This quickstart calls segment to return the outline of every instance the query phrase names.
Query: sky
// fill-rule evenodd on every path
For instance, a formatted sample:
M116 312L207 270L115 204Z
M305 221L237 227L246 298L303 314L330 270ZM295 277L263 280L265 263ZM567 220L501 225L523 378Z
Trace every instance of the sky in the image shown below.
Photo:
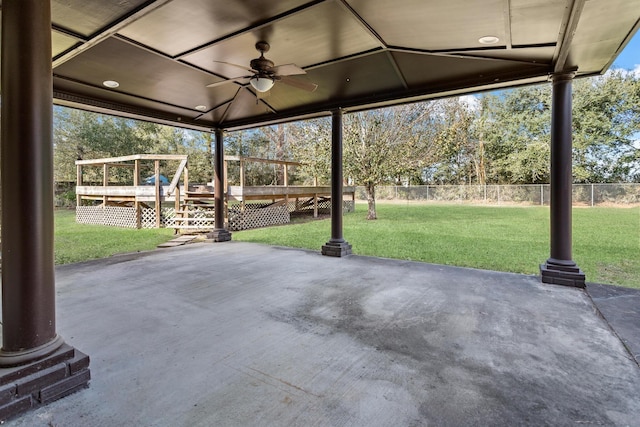
M628 70L632 70L638 75L640 75L640 31L635 34L633 39L629 42L625 48L616 59L610 68L616 69L620 68Z

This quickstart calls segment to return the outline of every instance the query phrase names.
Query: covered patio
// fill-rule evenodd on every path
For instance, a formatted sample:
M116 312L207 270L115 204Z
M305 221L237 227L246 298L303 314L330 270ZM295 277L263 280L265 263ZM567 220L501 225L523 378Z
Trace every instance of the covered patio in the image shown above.
M8 422L8 426L322 426L635 425L640 414L640 369L616 333L640 355L639 291L607 296L604 301L615 305L613 313L626 313L612 323L602 318L586 290L539 283L538 277L360 256L337 259L308 251L237 242L222 244L197 244L58 267L56 271L59 324L68 343L91 354L91 387ZM635 315L622 305L626 301L636 305ZM625 324L635 328L635 344L632 334L624 329Z
M327 419L309 413L313 424L383 422L383 402L422 401L417 410L409 404L396 415L411 425L414 416L437 424L456 424L492 414L513 413L513 420L527 423L526 415L548 407L547 416L582 422L582 415L608 423L630 424L638 410L626 396L637 396L637 370L581 291L586 277L572 258L571 173L571 80L604 73L640 27L640 0L2 0L2 349L0 349L0 421L87 387L89 377L89 357L106 362L94 371L94 382L119 380L108 392L98 386L55 405L79 405L95 398L75 419L92 416L96 423L113 418L105 401L134 405L154 388L154 377L193 379L188 387L204 392L204 386L217 390L211 401L192 402L204 408L222 408L211 415L227 417L231 425L253 415L257 422L276 423L278 406L256 391L264 383L303 393L281 401L299 409L286 414L290 422L305 421L306 409L294 404L301 395L321 399ZM433 298L424 288L413 288L428 276L423 265L403 292L400 263L393 283L386 269L373 269L373 275L353 267L360 259L350 258L352 244L342 234L342 117L343 113L533 83L550 82L552 85L550 242L549 259L530 261L540 265L541 281L570 287L552 288L526 277L527 285L501 288L495 273L470 272L469 285L444 291L444 318L430 308ZM217 244L202 249L197 265L166 260L161 266L193 266L195 294L212 292L202 314L187 304L179 311L190 328L177 330L165 349L152 346L154 375L117 377L119 366L138 363L140 354L131 352L142 334L155 341L174 326L165 319L157 323L142 317L136 332L108 328L86 286L115 269L115 278L134 264L116 262L107 267L98 266L73 276L70 298L60 295L59 321L65 338L56 331L56 283L53 255L52 103L215 133L215 229L208 235ZM246 245L229 244L231 233L223 227L224 132L301 119L331 116L331 233L312 269L323 281L299 285L310 293L306 304L295 300L296 278L273 281L273 294L260 294L271 278L263 278L261 258L245 258ZM181 284L171 280L163 284L171 291L164 295L152 286L152 275L134 276L127 283L113 281L110 298L121 318L142 310L143 302L170 296ZM183 415L185 406L177 403L176 388L164 382L160 401L169 420L172 409ZM503 393L507 384L530 383L529 394L507 407ZM277 370L294 361L304 364L299 382ZM613 381L598 395L607 399L593 404L595 384L585 378ZM233 359L233 368L204 369L203 361ZM331 372L332 360L313 359L305 347L338 355ZM277 326L270 333L283 343L277 346L250 327ZM273 318L265 324L258 304L271 300ZM543 386L537 377L553 367L555 386ZM501 314L494 323L481 321L495 311L519 308L516 315ZM307 335L286 342L284 324ZM370 361L375 372L356 374L359 360ZM478 367L482 378L468 388L467 373ZM237 386L255 371L256 389ZM492 301L477 312L464 305L473 301ZM127 284L144 293L112 292ZM400 324L387 341L378 332ZM344 315L344 322L324 318L336 310ZM82 321L77 335L71 326L76 312ZM406 389L385 386L393 375ZM239 284L229 294L214 295L231 283ZM160 418L136 418L149 424L164 424ZM539 366L534 375L523 374L527 366ZM356 305L360 296L369 298L366 308ZM217 264L216 251L231 251ZM497 334L498 352L487 338ZM121 380L128 378L140 386L129 388ZM537 302L557 303L556 312ZM212 335L207 335L212 321L219 321ZM457 316L471 311L473 322ZM348 380L359 383L361 392L352 389ZM572 393L552 394L570 385ZM539 400L538 395L556 396L553 401ZM250 316L241 320L235 315L243 310ZM333 401L329 389L342 390ZM514 291L508 309L503 302ZM295 264L282 267L297 273ZM341 342L344 333L355 341ZM490 378L498 385L483 387ZM155 255L143 258L151 266ZM245 288L259 291L252 298ZM226 399L243 403L235 408ZM599 349L616 348L600 355Z

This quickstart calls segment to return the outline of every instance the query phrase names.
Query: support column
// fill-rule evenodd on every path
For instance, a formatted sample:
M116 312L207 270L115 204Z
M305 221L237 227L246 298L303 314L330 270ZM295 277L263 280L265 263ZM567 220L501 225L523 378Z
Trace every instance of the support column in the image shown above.
M231 241L231 233L224 228L224 156L223 133L223 129L216 129L215 134L214 174L214 199L215 219L214 230L207 234L207 239L216 242Z
M585 287L585 275L572 259L572 90L571 86L574 72L566 72L553 75L551 134L550 206L550 258L540 268L543 283L548 283L579 287Z
M343 172L342 149L342 110L337 109L332 112L332 148L331 171L331 238L326 244L322 246L322 254L329 256L340 257L351 254L352 247L343 237Z
M49 0L6 0L2 2L1 68L2 104L1 143L2 205L2 348L0 352L0 386L3 392L0 402L0 420L4 420L23 411L66 395L87 386L89 378L89 358L66 344L56 332L55 315L53 188L53 161L51 37L51 8Z

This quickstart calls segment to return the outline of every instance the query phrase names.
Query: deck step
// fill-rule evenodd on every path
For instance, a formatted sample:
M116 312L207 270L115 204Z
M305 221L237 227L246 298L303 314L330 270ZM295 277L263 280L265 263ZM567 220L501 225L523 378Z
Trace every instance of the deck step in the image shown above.
M158 245L157 248L165 248L178 246L185 245L185 244L190 242L197 238L197 236L188 235L190 236L183 235L185 236L180 236L167 242Z

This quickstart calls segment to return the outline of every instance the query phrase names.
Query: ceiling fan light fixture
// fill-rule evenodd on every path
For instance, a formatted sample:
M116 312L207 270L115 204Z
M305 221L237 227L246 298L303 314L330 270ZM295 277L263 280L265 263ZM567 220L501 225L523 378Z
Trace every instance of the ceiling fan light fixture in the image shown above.
M255 90L259 92L267 92L272 88L275 83L273 79L266 77L261 77L257 76L250 79L250 83Z

